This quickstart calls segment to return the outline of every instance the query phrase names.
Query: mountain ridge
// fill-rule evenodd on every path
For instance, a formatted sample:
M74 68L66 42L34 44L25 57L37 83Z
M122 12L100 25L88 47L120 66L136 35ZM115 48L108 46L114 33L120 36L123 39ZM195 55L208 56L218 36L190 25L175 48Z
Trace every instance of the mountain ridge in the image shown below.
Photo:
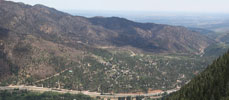
M91 18L87 18L76 16L72 16L68 14L60 12L51 7L51 9L42 5L38 5L32 6L20 4L19 5L15 4L13 7L9 8L11 6L5 6L5 12L8 9L15 9L16 12L6 18L8 19L1 19L5 21L5 22L14 16L14 22L12 22L10 26L6 25L8 28L16 25L13 30L26 30L26 32L31 31L32 27L34 31L29 33L42 33L40 32L47 33L58 34L65 33L61 36L66 35L63 37L70 38L65 36L71 34L76 36L73 37L79 37L80 34L84 38L88 38L86 39L90 41L81 41L84 42L89 42L89 44L98 45L104 45L104 42L108 44L105 45L112 45L116 46L129 45L143 50L147 50L153 52L196 52L200 52L199 48L206 48L209 44L214 43L214 41L206 37L182 27L176 27L165 25L156 24L150 23L138 23L130 21L126 19L116 17L106 18L97 18L99 17ZM26 26L17 28L21 23L18 25L17 21L21 20L29 26ZM197 40L199 41L194 41L195 38L201 38ZM30 26L30 29L25 28ZM4 1L7 3L8 1ZM44 23L44 19L46 20Z
M1 46L0 53L4 56L0 56L1 80L0 85L32 85L48 87L57 87L57 82L60 82L60 88L80 90L86 90L104 92L130 92L147 91L149 88L154 89L171 89L184 84L194 75L204 69L210 60L200 56L203 49L216 42L207 37L191 31L183 27L179 27L149 23L137 23L121 18L114 17L112 18L87 18L78 16L74 16L40 5L31 6L20 3L16 3L9 1L0 2L0 42Z

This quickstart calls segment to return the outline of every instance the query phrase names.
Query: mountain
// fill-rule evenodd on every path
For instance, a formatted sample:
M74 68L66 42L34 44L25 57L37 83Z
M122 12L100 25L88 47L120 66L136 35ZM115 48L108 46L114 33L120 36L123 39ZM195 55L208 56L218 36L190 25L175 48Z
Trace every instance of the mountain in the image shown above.
M120 46L118 47L127 46L131 46L142 50L146 50L152 52L170 52L177 53L175 52L190 53L197 53L201 51L200 49L206 48L210 44L214 42L210 39L197 33L198 32L193 32L183 27L178 27L148 23L138 23L127 20L122 18L118 18L114 17L108 18L97 17L93 18L87 18L69 15L41 5L29 6L30 5L17 4L10 2L1 2L1 27L5 28L26 34L37 34L37 33L47 39L51 40L60 38L63 39L63 38L68 39L70 43L74 41L81 41L92 45L103 46Z
M182 86L181 90L173 94L169 97L168 96L168 100L228 100L229 98L229 56L229 50L227 53L220 57L216 60L204 71L199 75L196 77L189 83L183 87Z
M212 39L216 39L219 34L213 31L205 29L200 28L196 28L190 27L191 28L187 28L195 32L202 33L200 34L205 35Z
M215 42L207 37L196 32L191 31L183 27L179 27L149 23L138 23L121 18L114 17L108 18L95 17L93 18L88 18L77 16L73 16L42 5L36 5L32 6L21 3L16 3L9 1L1 1L0 4L0 76L0 85L32 85L48 87L52 88L60 86L60 88L80 90L85 90L105 92L137 92L141 90L147 91L149 88L154 89L171 89L184 84L194 76L204 69L207 64L212 60L207 57L202 57L198 54L202 54L204 49Z
M121 18L114 17L108 18L95 17L95 18L88 19L93 23L91 24L102 26L110 30L117 32L119 35L118 39L113 42L119 45L130 45L134 47L141 48L154 52L156 51L161 52L165 51L166 52L193 52L197 52L201 51L200 48L204 48L208 46L209 44L213 43L213 41L207 37L203 36L196 32L193 32L183 27L176 27L172 26L155 24L149 23L138 23L134 22ZM198 41L196 38L199 37Z

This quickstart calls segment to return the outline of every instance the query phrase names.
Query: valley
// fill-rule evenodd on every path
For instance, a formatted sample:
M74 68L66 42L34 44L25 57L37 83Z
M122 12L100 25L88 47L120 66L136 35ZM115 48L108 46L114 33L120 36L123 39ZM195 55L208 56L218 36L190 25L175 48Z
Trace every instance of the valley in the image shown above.
M190 82L194 77L199 75L217 58L222 55L228 50L229 46L227 33L221 33L217 34L211 30L195 28L188 28L181 26L175 26L151 23L141 23L118 17L95 17L89 18L81 16L74 16L39 4L31 6L26 4L9 1L1 1L0 6L0 90L28 89L29 91L46 92L53 92L77 94L80 93L94 97L108 97L108 98L145 96L158 98L176 91Z

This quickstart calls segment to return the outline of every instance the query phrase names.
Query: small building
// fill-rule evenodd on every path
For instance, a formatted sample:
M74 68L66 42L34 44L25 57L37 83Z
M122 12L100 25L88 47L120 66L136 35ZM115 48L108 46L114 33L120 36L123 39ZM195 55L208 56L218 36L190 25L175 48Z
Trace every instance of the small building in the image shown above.
M73 70L69 70L69 73L73 73Z

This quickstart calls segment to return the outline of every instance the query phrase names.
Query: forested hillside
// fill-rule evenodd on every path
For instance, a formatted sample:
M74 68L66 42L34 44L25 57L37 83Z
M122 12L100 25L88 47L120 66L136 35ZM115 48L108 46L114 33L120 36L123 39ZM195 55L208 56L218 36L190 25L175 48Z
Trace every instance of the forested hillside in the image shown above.
M229 50L227 53L220 57L216 60L204 71L199 75L196 77L189 83L183 87L182 86L181 90L171 95L167 100L229 100Z

